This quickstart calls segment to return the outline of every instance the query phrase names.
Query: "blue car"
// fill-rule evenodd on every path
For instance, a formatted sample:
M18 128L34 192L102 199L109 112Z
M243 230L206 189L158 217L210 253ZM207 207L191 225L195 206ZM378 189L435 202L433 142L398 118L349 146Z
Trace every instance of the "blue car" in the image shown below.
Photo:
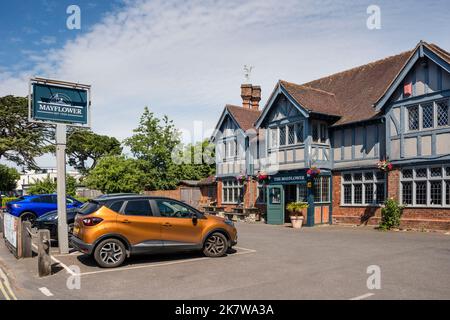
M57 209L57 194L42 194L40 195L29 195L21 197L16 200L7 203L6 208L7 212L17 217L21 217L23 220L27 220L33 222L39 217L49 212ZM83 203L77 200L72 197L68 196L67 199L67 208L75 208L80 207Z

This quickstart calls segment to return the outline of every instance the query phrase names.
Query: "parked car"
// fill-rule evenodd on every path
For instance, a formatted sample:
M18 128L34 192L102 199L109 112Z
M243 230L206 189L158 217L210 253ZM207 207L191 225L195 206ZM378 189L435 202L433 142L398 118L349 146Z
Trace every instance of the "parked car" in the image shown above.
M41 195L29 195L21 197L16 200L7 203L6 208L7 212L17 217L21 217L23 220L27 220L33 222L39 217L50 211L57 210L57 194L43 194ZM80 207L83 203L79 201L72 197L68 196L67 199L67 208L73 208Z
M207 257L219 257L225 255L229 249L237 243L237 231L232 221L219 217L205 215L192 207L179 201L167 198L137 195L128 195L92 200L80 209L75 219L71 243L73 247L79 251L93 256L99 266L109 268L120 266L129 255L188 250L201 250Z
M34 226L39 229L49 229L50 233L52 239L57 240L58 236L58 213L57 209L52 211L48 212L36 219ZM89 206L88 202L80 207L72 208L67 209L66 213L67 217L67 222L69 235L73 234L72 233L74 221L76 215L80 210L83 211L83 206ZM113 194L107 194L99 196L97 199L105 199L109 197L121 196L128 195L134 195L131 193L117 193Z

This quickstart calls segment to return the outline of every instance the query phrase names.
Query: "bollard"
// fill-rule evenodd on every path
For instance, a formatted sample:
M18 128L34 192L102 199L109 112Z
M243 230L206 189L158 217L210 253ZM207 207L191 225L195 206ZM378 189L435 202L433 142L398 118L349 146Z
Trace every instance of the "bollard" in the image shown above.
M51 274L51 268L52 262L51 264L50 247L51 246L50 239L50 230L39 230L38 235L38 272L40 277L47 276Z
M27 221L23 221L22 224L22 233L21 231L22 237L22 252L21 257L24 258L31 258L32 256L32 241L31 226L31 222Z
M3 211L2 213L0 208L0 233L2 233L4 237L4 227Z

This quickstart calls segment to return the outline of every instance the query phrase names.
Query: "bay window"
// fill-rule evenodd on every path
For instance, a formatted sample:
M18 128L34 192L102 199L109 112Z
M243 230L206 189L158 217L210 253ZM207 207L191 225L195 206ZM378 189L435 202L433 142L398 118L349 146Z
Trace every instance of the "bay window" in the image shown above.
M274 148L293 145L300 144L304 142L304 127L303 120L299 122L286 124L287 125L282 125L275 127L271 127L269 136L271 141L269 142L270 148Z
M413 131L430 129L444 127L450 125L449 121L450 117L449 100L447 99L442 100L424 103L413 105L406 107L407 113L407 125L408 131Z

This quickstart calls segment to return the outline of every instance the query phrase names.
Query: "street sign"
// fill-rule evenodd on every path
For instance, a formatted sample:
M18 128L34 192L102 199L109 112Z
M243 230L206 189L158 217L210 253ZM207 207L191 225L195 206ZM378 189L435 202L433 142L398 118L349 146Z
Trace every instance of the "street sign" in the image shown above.
M43 122L51 124L57 124L59 123L68 125L89 127L90 123L90 86L67 82L41 78L33 78L30 81L29 116L29 122Z
M77 83L34 77L30 79L29 94L29 122L36 122L56 125L56 150L57 172L57 197L58 219L58 239L60 254L68 253L68 231L66 209L66 129L67 125L74 126L90 127L90 86Z

